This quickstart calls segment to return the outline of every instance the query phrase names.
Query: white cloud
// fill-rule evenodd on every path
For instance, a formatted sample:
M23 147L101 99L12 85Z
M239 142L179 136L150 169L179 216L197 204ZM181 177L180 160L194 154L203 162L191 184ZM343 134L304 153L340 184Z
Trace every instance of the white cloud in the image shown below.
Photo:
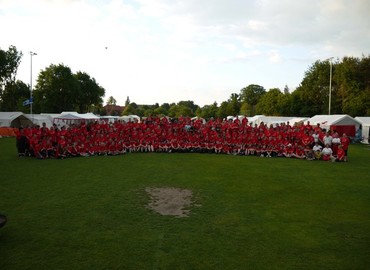
M358 56L369 53L370 43L370 22L367 14L370 9L370 2L366 0L298 0L259 0L251 1L229 0L154 0L111 0L107 1L87 0L0 0L0 23L3 27L0 48L4 49L13 44L25 54L19 69L19 78L27 82L29 78L29 51L37 51L34 61L35 72L52 64L63 63L71 67L73 71L82 70L94 77L107 91L106 96L114 96L122 104L128 95L136 103L173 102L188 98L201 105L226 100L232 92L237 92L247 84L258 83L266 87L284 87L286 82L293 89L299 84L305 71L315 60L329 57ZM289 74L280 70L290 70Z

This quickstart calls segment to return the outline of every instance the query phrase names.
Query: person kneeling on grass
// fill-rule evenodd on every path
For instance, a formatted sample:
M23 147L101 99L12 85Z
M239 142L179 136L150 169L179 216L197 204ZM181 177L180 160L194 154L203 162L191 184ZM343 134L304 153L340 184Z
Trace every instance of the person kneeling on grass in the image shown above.
M346 162L347 160L347 156L346 158L345 152L342 145L339 145L337 151L336 161L342 162Z

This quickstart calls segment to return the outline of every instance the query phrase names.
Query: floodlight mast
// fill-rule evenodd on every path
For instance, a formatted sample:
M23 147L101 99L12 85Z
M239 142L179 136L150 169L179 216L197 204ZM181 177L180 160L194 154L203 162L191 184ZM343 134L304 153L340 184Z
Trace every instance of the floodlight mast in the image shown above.
M329 98L328 111L328 115L332 114L331 113L331 100L332 84L332 61L334 58L335 57L331 57L327 59L324 61L329 61L330 67L330 71L329 88Z
M33 56L37 55L37 53L30 51L30 101L29 99L30 107L30 113L32 118L33 113L32 109L33 103L32 86L32 60Z

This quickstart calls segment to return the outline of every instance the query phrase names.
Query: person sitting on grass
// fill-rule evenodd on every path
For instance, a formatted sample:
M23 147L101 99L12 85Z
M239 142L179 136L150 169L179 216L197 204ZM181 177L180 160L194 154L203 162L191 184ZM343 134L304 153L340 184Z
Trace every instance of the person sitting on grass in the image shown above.
M335 158L333 156L333 152L329 145L330 144L326 144L322 151L322 159L325 161L330 161L334 159L335 161Z
M318 141L316 142L315 143L315 144L312 149L314 156L316 160L320 160L322 156L322 147L319 143Z

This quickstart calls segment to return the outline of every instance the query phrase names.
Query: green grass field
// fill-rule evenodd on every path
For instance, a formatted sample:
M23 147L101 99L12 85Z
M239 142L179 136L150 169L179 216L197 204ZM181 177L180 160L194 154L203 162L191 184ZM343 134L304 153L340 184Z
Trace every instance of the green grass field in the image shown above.
M41 160L17 157L14 138L0 139L0 213L7 214L8 222L0 231L0 269L69 269L251 269L370 269L370 151L367 145L350 145L350 163L340 163L204 154L130 154L114 157L95 157L60 160ZM186 218L162 216L144 207L149 199L145 192L145 187L176 187L190 189L194 192L196 206L192 206L190 216Z

